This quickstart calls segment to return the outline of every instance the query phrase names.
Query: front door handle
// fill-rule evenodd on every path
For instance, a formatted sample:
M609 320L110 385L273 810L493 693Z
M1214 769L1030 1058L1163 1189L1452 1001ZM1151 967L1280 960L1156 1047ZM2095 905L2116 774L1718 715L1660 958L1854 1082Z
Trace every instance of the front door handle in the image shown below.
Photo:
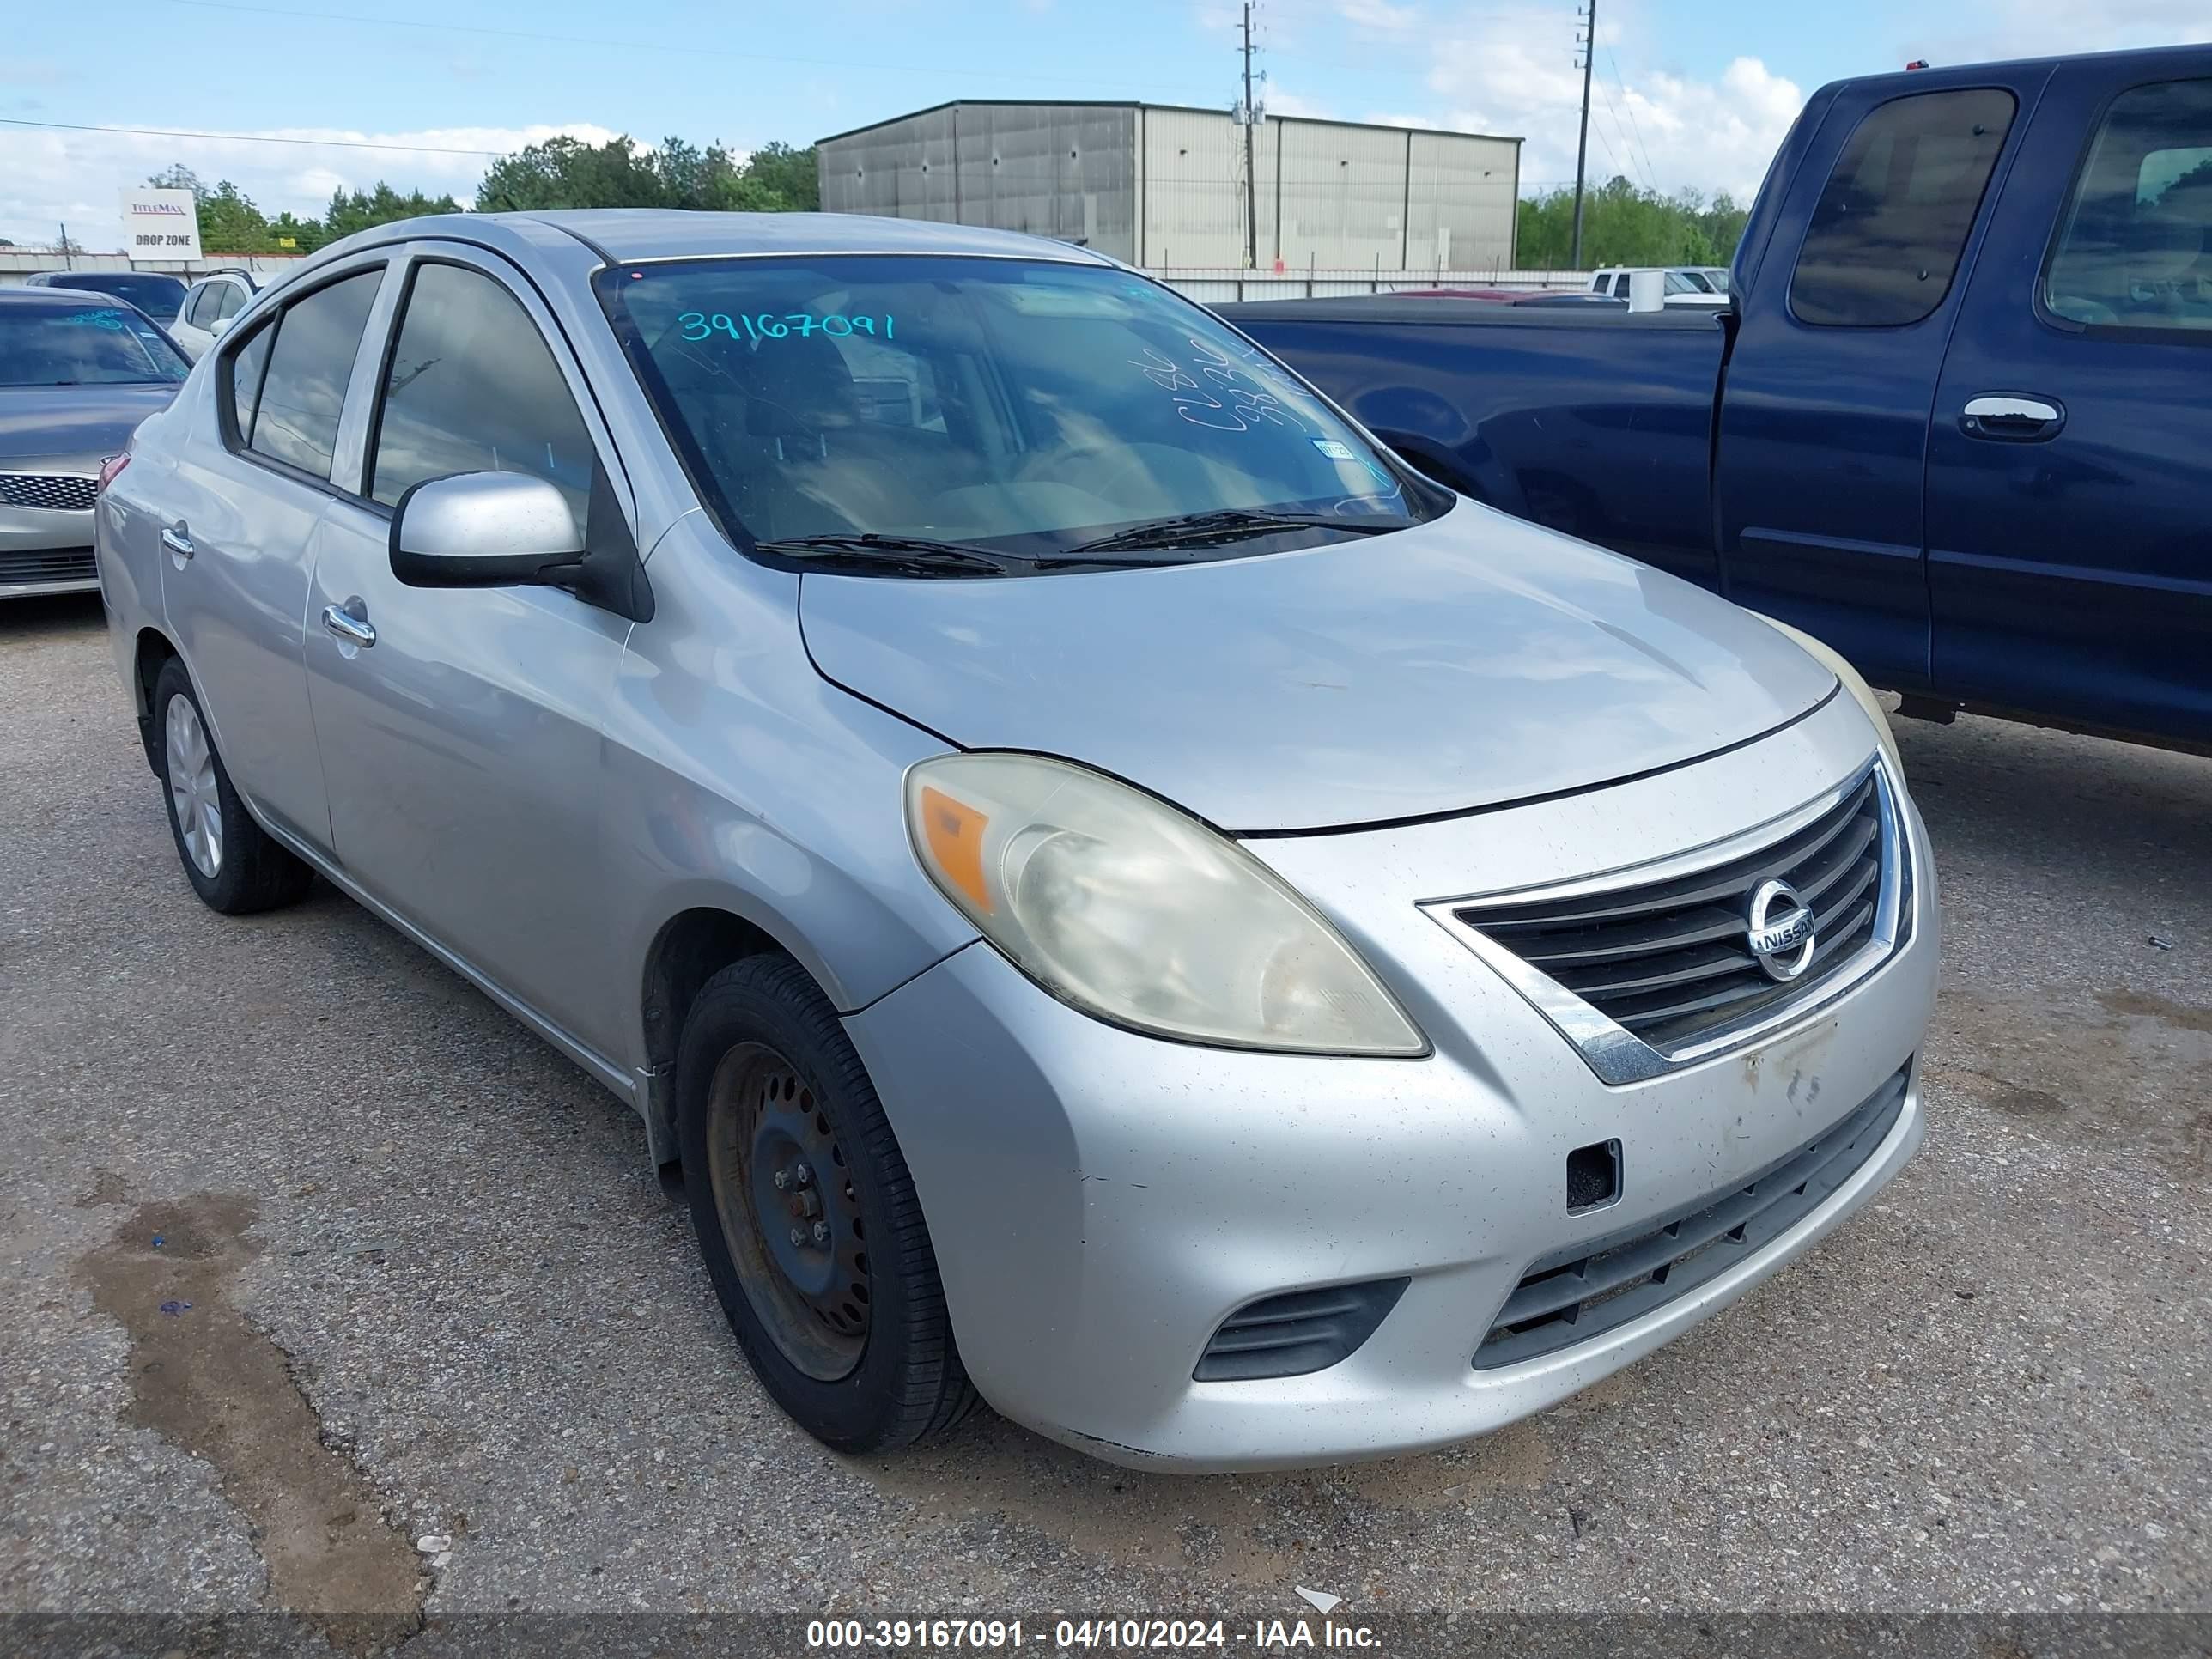
M1984 394L1966 402L1960 419L1960 429L1970 437L2009 441L2035 441L2054 437L2065 422L2064 410L2055 403L2040 398L2010 394Z
M322 613L322 623L326 630L343 642L363 648L371 647L377 642L377 631L371 623L337 605L326 605Z
M194 555L196 550L185 521L179 520L173 525L163 527L159 534L162 547L180 561L189 561Z

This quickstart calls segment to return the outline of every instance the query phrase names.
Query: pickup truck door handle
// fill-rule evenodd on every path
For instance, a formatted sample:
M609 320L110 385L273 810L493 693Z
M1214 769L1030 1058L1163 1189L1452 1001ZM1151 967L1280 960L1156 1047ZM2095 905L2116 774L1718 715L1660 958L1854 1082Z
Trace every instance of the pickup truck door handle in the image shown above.
M188 561L193 556L196 550L185 521L179 520L173 526L164 526L159 533L161 546L180 561Z
M2058 404L2039 398L2006 394L1984 394L1966 402L1960 420L1960 429L1970 437L2009 441L2035 441L2054 437L2065 422L2064 411Z
M377 641L377 631L371 623L340 605L333 604L325 606L322 613L322 623L325 629L343 642L364 648L373 647Z

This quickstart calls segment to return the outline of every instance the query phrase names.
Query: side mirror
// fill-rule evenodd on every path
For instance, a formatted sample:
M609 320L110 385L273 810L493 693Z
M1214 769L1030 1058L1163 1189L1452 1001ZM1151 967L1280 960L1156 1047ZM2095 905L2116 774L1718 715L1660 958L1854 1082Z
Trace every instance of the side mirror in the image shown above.
M477 471L427 480L409 488L395 507L389 538L390 564L397 579L410 586L446 588L538 585L563 586L593 605L640 622L650 620L653 609L642 565L627 526L611 505L611 489L603 471L595 469L590 525L580 530L567 498L554 484L530 475L505 471Z
M236 318L233 317L219 317L210 322L208 331L212 337L219 337L228 331Z

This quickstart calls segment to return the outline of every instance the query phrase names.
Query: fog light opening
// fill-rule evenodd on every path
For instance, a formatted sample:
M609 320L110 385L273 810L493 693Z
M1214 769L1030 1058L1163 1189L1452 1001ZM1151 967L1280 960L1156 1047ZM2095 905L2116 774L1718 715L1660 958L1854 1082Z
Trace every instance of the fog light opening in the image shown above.
M1566 1200L1568 1213L1576 1214L1602 1207L1616 1202L1621 1195L1621 1143L1617 1138L1574 1149L1566 1158Z

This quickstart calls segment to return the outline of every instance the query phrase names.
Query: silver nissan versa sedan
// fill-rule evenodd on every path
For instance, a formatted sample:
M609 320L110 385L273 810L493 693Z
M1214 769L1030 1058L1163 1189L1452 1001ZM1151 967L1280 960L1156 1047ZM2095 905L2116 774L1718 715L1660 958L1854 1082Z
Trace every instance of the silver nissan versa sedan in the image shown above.
M103 489L97 542L116 655L191 886L227 914L295 899L317 872L471 979L637 1110L654 1161L679 1164L702 1252L737 1339L775 1400L832 1447L883 1451L945 1430L975 1401L1109 1460L1207 1469L1318 1462L1436 1445L1497 1429L1650 1352L1802 1253L1893 1177L1923 1135L1916 1059L1936 988L1935 871L1877 704L1829 654L1679 580L1457 498L1414 473L1254 343L1152 280L1079 248L976 228L852 217L600 212L418 219L337 242L247 307Z

